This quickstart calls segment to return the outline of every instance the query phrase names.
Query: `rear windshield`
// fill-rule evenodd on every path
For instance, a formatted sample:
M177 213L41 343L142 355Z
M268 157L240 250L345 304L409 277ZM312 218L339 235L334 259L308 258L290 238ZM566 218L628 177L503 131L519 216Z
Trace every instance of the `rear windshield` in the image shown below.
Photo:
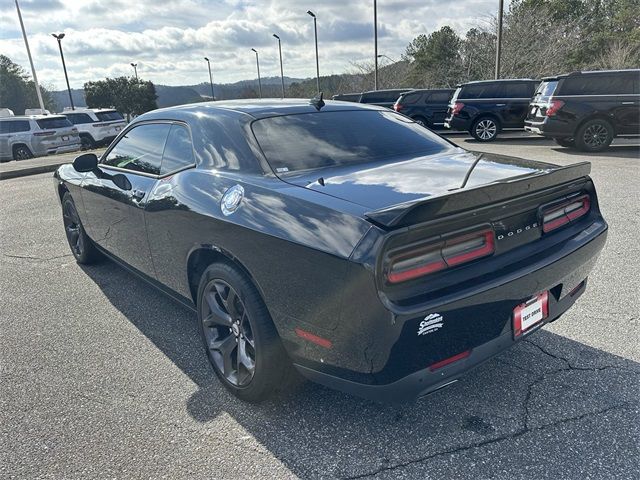
M418 125L411 120L394 112L370 111L343 111L312 113L274 117L257 120L252 125L253 131L271 167L278 173L360 163L402 156L433 153L451 148L450 144L430 131Z
M535 93L535 98L542 98L549 97L553 95L558 84L558 80L553 80L551 81L545 81L541 82L537 89Z
M50 118L39 119L35 121L41 129L53 129L71 127L72 125L70 121L65 117L54 117Z
M123 115L116 111L112 111L110 112L96 112L96 114L97 118L101 121L108 121L123 120Z

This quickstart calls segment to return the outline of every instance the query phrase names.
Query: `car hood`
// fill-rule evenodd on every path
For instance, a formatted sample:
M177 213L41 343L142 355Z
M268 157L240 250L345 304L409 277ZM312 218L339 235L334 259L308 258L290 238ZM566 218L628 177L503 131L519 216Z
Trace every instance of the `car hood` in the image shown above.
M556 165L511 157L466 151L461 149L454 149L446 153L398 159L392 162L388 161L353 165L345 167L335 167L289 174L280 178L289 183L335 197L372 209L378 209L462 190L509 179L543 173L560 168Z

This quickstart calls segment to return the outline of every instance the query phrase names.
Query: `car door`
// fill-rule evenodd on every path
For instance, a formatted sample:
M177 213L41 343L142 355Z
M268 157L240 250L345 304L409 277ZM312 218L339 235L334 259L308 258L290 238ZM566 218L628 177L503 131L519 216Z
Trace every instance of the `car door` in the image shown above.
M503 128L522 128L524 125L524 121L527 115L530 102L535 90L535 85L530 82L504 82L502 86L502 95L503 99L500 103L503 111Z
M614 113L617 125L617 133L624 134L640 134L640 76L638 72L630 73L618 74L615 82L610 83L616 87L616 93L620 94L617 99L618 105Z
M155 277L147 235L144 212L151 191L158 180L164 147L171 125L166 122L138 124L129 129L105 153L100 161L98 173L88 173L82 185L82 193L87 221L85 226L90 237L100 246L116 257L143 273ZM120 175L115 182L114 175Z
M452 93L445 91L443 92L434 92L427 96L426 103L427 108L430 112L430 120L433 126L443 126L447 114L449 101Z

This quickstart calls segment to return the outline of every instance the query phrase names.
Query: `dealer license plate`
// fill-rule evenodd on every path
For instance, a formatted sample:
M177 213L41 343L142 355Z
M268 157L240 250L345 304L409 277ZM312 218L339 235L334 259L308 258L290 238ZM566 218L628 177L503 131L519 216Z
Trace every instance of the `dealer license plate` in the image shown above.
M518 337L527 333L534 327L543 321L548 315L548 292L546 291L519 305L514 309L513 318L513 328L514 336Z

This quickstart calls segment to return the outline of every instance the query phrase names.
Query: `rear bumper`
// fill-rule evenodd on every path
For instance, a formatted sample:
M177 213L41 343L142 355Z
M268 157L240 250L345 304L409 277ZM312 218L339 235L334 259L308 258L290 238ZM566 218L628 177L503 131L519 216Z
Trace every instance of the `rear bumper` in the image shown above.
M445 120L444 126L449 129L463 131L468 131L470 128L470 120L461 118L458 116L448 116Z
M48 155L64 153L79 151L81 148L81 143L77 143L75 144L67 145L54 148L49 148L47 149L47 153Z
M566 138L573 137L574 133L573 123L558 120L554 117L548 117L541 121L526 119L524 127L525 131L539 135L552 138Z
M517 278L510 279L488 290L437 307L437 312L441 312L445 322L453 320L456 315L471 319L467 305L487 306L490 313L504 319L504 327L495 337L470 349L463 346L462 339L453 337L441 337L451 348L449 356L469 351L466 357L435 370L429 368L431 362L423 363L423 367L389 383L377 382L384 372L370 374L373 380L367 383L359 382L320 368L295 364L302 375L313 381L344 392L376 401L391 403L410 401L435 391L457 381L463 374L509 348L526 336L514 338L511 313L521 301L545 290L549 290L549 316L531 332L557 319L572 306L586 288L586 279L606 241L607 227L603 220L595 223L581 234L585 243L565 256ZM401 346L396 359L410 356L410 342L416 338L416 324L414 320L407 320L397 345ZM397 362L391 358L384 370L397 368ZM430 309L417 315L418 321L435 309ZM474 318L474 323L481 324L480 318Z

